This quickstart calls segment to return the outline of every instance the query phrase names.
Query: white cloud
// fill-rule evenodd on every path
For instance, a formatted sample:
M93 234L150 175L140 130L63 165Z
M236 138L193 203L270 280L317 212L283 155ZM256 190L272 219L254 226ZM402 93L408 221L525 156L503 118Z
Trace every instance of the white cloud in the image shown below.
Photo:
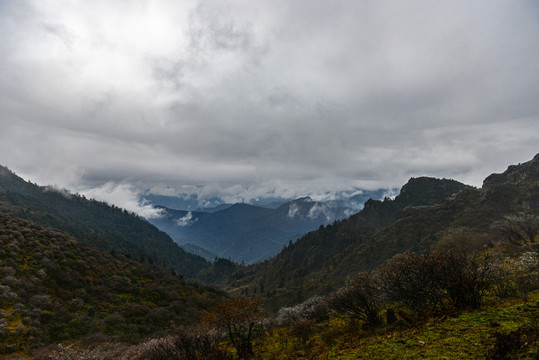
M323 204L315 203L309 210L307 217L312 219L316 218L320 216L324 216L326 217L326 221L330 221L333 217L329 212L330 212L330 210L327 206Z
M148 204L146 204L144 200L140 200L138 194L133 186L127 183L118 183L108 182L101 186L83 191L80 193L85 196L99 201L103 201L111 205L115 205L119 207L135 213L145 218L156 218L162 216L162 210L155 208Z
M69 191L65 189L62 189L49 185L41 188L43 192L53 192L59 194L64 197L69 199L73 197L73 196Z
M298 1L187 0L183 1L90 1L30 0L0 3L0 162L33 181L76 190L112 183L132 183L138 192L157 188L161 194L182 193L185 185L203 201L219 196L229 203L270 196L289 198L333 193L353 188L399 187L410 177L424 175L455 178L479 186L484 177L509 165L533 158L539 141L539 11L535 2L461 1Z
M287 215L289 218L293 218L297 215L300 215L298 214L299 210L299 206L297 204L293 203L289 206L289 210Z
M193 220L192 212L191 214L190 210L184 217L179 218L176 222L177 225L182 227L191 225L198 220L196 219Z

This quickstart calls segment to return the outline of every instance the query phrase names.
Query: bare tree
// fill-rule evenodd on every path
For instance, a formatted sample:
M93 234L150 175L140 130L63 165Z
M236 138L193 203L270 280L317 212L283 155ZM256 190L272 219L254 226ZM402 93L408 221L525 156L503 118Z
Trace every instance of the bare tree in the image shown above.
M488 283L478 263L464 254L450 250L441 251L439 250L428 254L401 254L396 256L379 270L383 290L388 300L403 304L420 316L439 311L449 303L456 309L479 308Z
M518 245L535 243L535 238L539 232L539 215L537 214L526 212L519 212L521 213L506 216L501 220L494 223L494 228L496 232L510 242Z
M243 296L239 296L229 299L222 299L211 309L205 315L205 322L212 326L226 331L232 344L236 350L240 359L249 359L254 355L252 347L252 341L257 325L260 325L265 316L262 304L260 300Z
M331 307L339 312L343 312L355 319L364 321L367 327L376 327L382 325L382 319L380 314L383 303L382 292L379 285L378 279L375 273L367 273L363 272L357 274L350 278L345 286L333 294L331 301Z

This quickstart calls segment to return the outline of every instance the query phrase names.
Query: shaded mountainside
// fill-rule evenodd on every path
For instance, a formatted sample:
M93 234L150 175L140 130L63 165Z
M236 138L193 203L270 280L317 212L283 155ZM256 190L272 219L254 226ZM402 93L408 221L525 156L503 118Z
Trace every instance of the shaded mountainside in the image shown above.
M239 292L253 294L263 294L269 298L269 303L278 298L277 303L294 303L302 300L306 296L319 292L326 292L342 284L345 276L356 270L355 266L351 268L345 268L339 265L339 259L348 254L350 247L363 241L398 220L407 206L414 205L427 205L434 204L469 187L453 180L441 180L430 178L411 179L403 188L400 195L393 200L387 198L382 201L370 200L366 202L363 210L347 219L325 226L320 226L318 230L309 233L294 243L288 245L275 257L261 263L246 267L237 267L227 280L222 279L224 272L222 268L214 271L210 270L200 277L206 281L227 281L227 285ZM312 281L313 286L306 286L308 281ZM212 267L224 266L222 262Z
M457 237L473 246L472 242L488 243L499 238L492 225L507 215L522 212L539 213L539 154L532 161L516 166L510 166L506 172L489 176L481 189L476 189L451 180L441 180L430 178L412 178L403 188L395 200L386 199L382 201L369 200L362 211L345 220L323 227L306 235L284 249L275 257L262 263L245 267L226 265L232 273L225 277L222 272L210 271L206 273L207 280L221 281L236 292L263 295L272 309L299 302L315 294L327 293L341 286L347 276L355 272L374 269L396 254L406 251L419 251L429 249L442 241L449 241Z
M285 203L275 209L267 208L245 204L236 204L212 213L202 212L194 212L162 208L165 216L150 220L153 224L173 237L176 241L187 249L201 249L197 253L226 258L239 262L244 261L248 263L265 259L278 253L284 245L310 231L339 219L345 218L348 214L345 208L314 201L307 197Z
M0 354L28 350L66 340L81 340L86 342L119 340L124 341L138 341L151 335L162 334L177 325L192 323L198 316L201 310L207 309L222 295L214 290L186 282L172 270L132 260L120 255L115 256L102 252L95 248L78 242L64 235L10 215L0 213Z
M114 206L110 206L105 203L87 199L83 196L75 195L48 187L41 187L25 181L4 167L0 167L0 212L11 213L20 218L28 220L40 225L73 237L78 241L96 246L105 251L113 251L131 256L132 258L153 261L172 268L184 276L193 277L202 269L210 265L203 258L186 252L182 249L166 234L160 231L145 220L133 214Z

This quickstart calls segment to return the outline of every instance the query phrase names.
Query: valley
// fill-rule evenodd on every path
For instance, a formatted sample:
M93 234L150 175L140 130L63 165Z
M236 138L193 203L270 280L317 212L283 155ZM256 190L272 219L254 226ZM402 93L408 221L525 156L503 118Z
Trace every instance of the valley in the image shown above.
M397 1L145 0L0 0L0 360L417 360L539 360L539 1L401 0Z
M337 200L316 201L308 197L286 201L282 204L271 202L265 207L242 203L232 204L223 204L212 208L193 211L168 208L159 204L173 204L174 198L166 197L154 198L156 207L162 211L162 216L149 219L152 224L169 235L180 245L187 250L205 257L208 261L213 261L216 257L225 258L238 263L253 263L267 259L277 254L282 248L310 231L348 217L369 198L379 198L389 191L383 189L375 191L355 191L361 193Z
M5 359L139 359L168 358L175 359L232 358L312 359L324 356L337 359L360 358L383 358L404 354L436 357L443 352L449 357L496 358L496 352L531 359L539 350L538 308L539 270L539 153L532 160L508 167L504 173L488 175L480 189L453 180L424 177L411 178L393 199L367 200L361 210L347 218L343 209L332 208L334 218L308 216L323 205L307 197L287 202L273 209L239 203L212 212L162 209L164 216L152 222L170 235L156 229L150 222L125 210L77 195L26 182L6 168L0 168L0 316L0 352ZM208 257L224 254L210 261L181 249L177 239L187 238ZM460 340L447 337L455 331L462 335ZM244 263L233 261L235 256L244 256ZM467 349L466 341L474 341L474 349ZM294 215L304 221L294 223Z

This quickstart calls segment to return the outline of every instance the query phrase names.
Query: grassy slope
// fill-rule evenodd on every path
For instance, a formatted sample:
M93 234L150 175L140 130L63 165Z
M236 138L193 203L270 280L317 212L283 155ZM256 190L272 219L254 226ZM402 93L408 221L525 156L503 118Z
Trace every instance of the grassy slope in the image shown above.
M290 328L281 328L273 330L257 344L258 359L407 359L425 358L430 359L484 359L495 344L494 335L496 331L508 333L529 323L539 332L539 291L534 291L527 303L514 299L488 304L480 311L462 313L458 316L432 319L422 325L410 328L390 328L371 333L351 328L344 320L334 319L318 324L312 324L310 329L301 333L310 335L304 338L298 335L298 331ZM510 354L516 359L533 359L539 356L539 346L538 339L527 338L528 344L516 353Z

